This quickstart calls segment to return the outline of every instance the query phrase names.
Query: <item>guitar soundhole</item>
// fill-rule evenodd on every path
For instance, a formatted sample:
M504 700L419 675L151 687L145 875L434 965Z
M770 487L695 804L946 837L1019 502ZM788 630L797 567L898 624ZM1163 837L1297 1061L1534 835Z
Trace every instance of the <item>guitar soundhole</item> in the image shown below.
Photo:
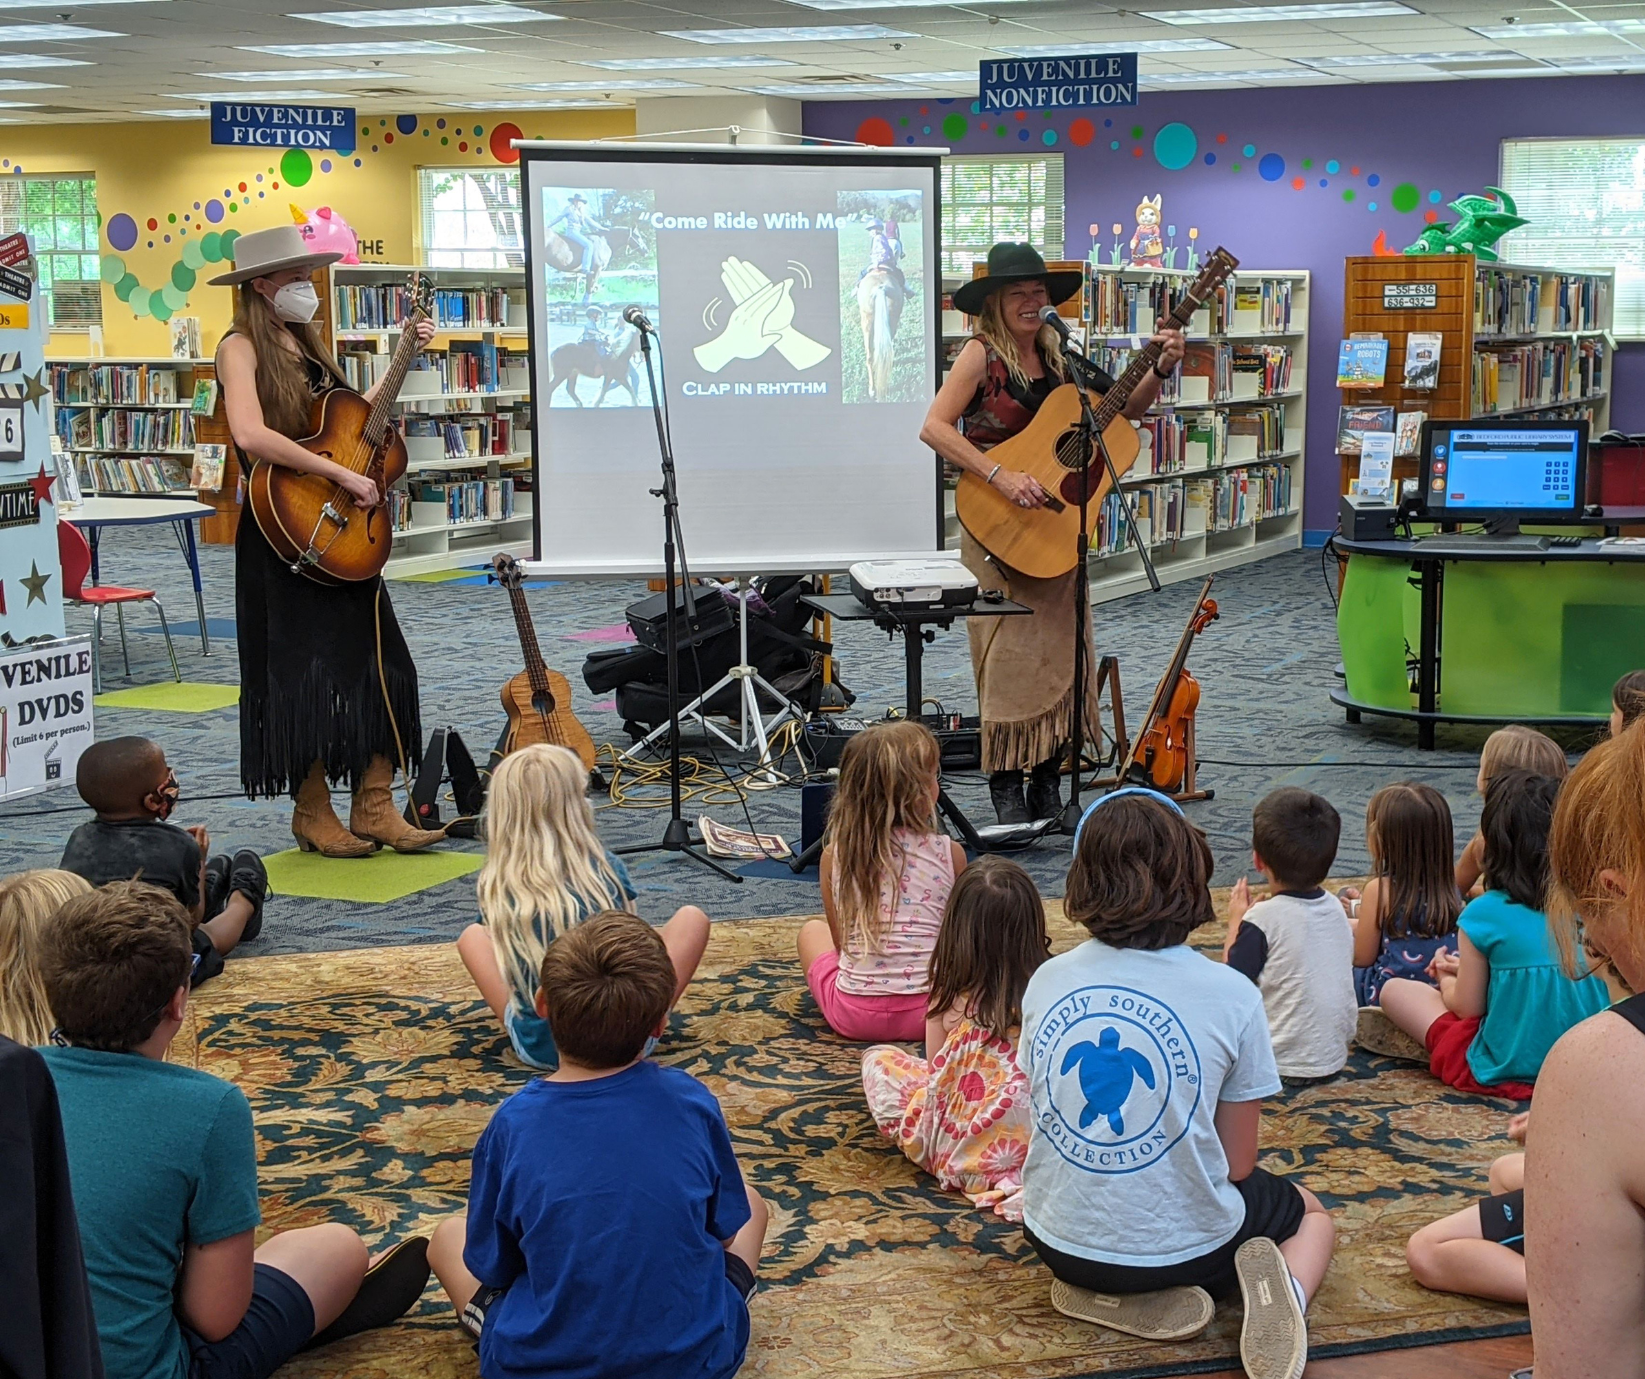
M1092 450L1087 438L1079 429L1070 427L1057 438L1054 449L1056 458L1059 464L1066 469L1077 471L1085 466L1091 458Z

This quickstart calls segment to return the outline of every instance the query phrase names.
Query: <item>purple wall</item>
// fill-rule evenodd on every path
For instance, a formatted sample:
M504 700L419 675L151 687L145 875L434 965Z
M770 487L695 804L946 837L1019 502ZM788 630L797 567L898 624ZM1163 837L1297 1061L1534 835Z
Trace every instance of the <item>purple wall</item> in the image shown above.
M1136 204L1146 195L1162 194L1164 219L1186 249L1188 227L1198 227L1200 246L1226 245L1246 267L1312 269L1305 527L1314 531L1334 527L1339 483L1333 433L1340 396L1333 385L1342 317L1344 257L1370 253L1380 231L1396 250L1417 238L1430 211L1448 219L1445 202L1495 182L1502 138L1636 135L1645 99L1645 75L1144 94L1136 108L983 121L966 101L815 102L804 105L805 133L885 144L946 145L958 153L1064 151L1068 257L1081 257L1090 246L1089 225L1101 225L1105 258L1113 223L1123 223L1128 242ZM1645 345L1620 348L1612 372L1612 424L1628 431L1645 430Z

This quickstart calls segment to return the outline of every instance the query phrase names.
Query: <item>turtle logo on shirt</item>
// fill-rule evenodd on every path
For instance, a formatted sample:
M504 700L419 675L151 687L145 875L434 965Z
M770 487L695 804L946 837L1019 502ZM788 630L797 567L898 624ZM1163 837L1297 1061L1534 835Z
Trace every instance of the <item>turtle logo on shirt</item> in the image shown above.
M1124 1135L1123 1107L1131 1092L1134 1078L1139 1078L1149 1090L1155 1087L1154 1071L1148 1060L1135 1049L1121 1047L1118 1030L1111 1025L1101 1031L1096 1045L1083 1041L1071 1047L1063 1059L1060 1072L1065 1075L1077 1065L1079 1081L1086 1103L1079 1117L1079 1128L1083 1130L1100 1116L1106 1118L1114 1135Z

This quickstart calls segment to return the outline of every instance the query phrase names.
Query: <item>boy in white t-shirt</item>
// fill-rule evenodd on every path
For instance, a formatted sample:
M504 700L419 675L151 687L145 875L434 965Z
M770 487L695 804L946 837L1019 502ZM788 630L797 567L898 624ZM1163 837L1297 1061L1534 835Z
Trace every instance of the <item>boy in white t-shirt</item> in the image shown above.
M1320 796L1296 787L1283 787L1261 799L1253 813L1253 866L1271 881L1272 895L1253 904L1246 879L1237 880L1231 895L1224 961L1258 985L1267 1016L1275 1061L1283 1078L1316 1079L1336 1075L1345 1065L1357 1024L1358 1002L1353 979L1353 929L1339 900L1321 886L1335 860L1341 821L1334 807Z
M1212 919L1209 848L1173 800L1132 786L1099 799L1081 821L1064 909L1093 939L1042 964L1025 992L1018 1062L1029 1081L1033 1129L1024 1170L1024 1236L1055 1276L1052 1303L1067 1314L1156 1340L1195 1334L1212 1318L1212 1297L1245 1296L1241 1357L1252 1379L1299 1379L1308 1355L1304 1309L1326 1273L1335 1235L1331 1219L1314 1195L1255 1166L1262 1099L1281 1090L1259 992L1246 978L1186 946L1190 932Z

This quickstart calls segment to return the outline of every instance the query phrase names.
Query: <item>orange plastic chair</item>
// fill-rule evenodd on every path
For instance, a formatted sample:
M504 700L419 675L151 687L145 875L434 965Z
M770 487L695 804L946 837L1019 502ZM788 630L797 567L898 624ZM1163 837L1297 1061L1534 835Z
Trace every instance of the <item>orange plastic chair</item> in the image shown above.
M181 677L166 615L154 591L150 590L107 585L85 586L91 567L91 551L85 536L70 522L59 520L57 527L64 599L82 606L90 606L93 611L92 653L93 657L94 693L102 692L100 652L103 608L111 604L116 608L126 679L132 678L123 610L125 604L145 601L152 603L159 617L174 678L180 684Z

